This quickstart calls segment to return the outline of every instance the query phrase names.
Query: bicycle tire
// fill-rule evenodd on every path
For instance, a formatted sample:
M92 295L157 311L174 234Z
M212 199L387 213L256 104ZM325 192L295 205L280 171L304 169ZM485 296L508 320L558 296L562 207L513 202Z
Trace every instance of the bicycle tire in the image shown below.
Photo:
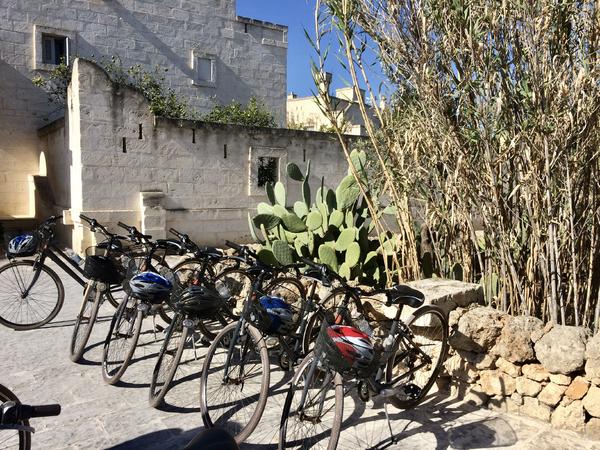
M64 287L58 275L49 267L42 265L41 271L50 277L56 288L57 295L56 300L53 299L47 302L54 305L45 313L43 318L34 322L24 323L18 323L6 317L7 310L7 306L1 306L5 303L2 298L8 299L12 292L22 292L21 285L25 284L20 272L18 276L22 282L17 281L16 277L17 271L19 266L28 266L32 268L36 265L34 260L21 260L17 261L13 261L0 268L0 324L19 331L37 329L54 319L61 309L64 301ZM2 283L11 275L2 275L13 268L12 273L15 277L16 283L12 289L5 288ZM30 292L27 299L37 302L37 306L41 305L41 300L37 300ZM22 308L25 299L16 299L22 304L16 308ZM40 285L39 277L32 289ZM14 304L15 299L11 300ZM26 304L30 304L29 300Z
M217 351L224 348L228 354L229 350L229 342L227 342L228 335L233 333L238 323L231 323L220 332L212 343L205 357L200 383L200 404L203 423L208 429L217 426L225 429L234 435L235 440L239 444L246 440L254 430L260 421L266 405L270 380L270 366L267 348L262 335L253 325L247 325L246 331L247 335L255 344L260 357L262 370L260 391L256 400L256 407L246 425L239 431L239 427L235 426L239 421L234 422L232 430L227 427L228 422L222 423L210 416L210 410L217 407L207 404L208 377L211 373L211 363ZM232 407L223 415L226 419L232 419L236 410L244 406L242 400L235 401L229 396L228 401ZM218 367L218 373L222 370ZM225 386L225 382L220 384Z
M113 306L116 310L121 302L115 298L109 287L109 288L104 294L106 299L112 307ZM122 291L115 291L118 292L125 292L121 290Z
M413 312L406 322L407 327L412 329L417 327L417 321L427 314L431 313L440 320L440 332L442 333L441 342L441 348L438 359L427 382L420 389L419 395L414 398L410 399L391 398L390 401L395 407L402 409L409 409L419 404L424 398L436 381L447 355L449 347L449 328L446 314L442 309L434 305L425 305ZM399 355L397 353L388 363L386 367L386 381L390 383L393 378L393 371L395 366L401 363Z
M194 282L188 279L184 280L180 279L177 275L184 270L185 270L186 266L190 266L194 264L204 267L205 271L209 272L207 279L204 273L201 275L205 281L212 282L215 277L215 273L214 269L209 261L205 261L197 258L190 258L184 260L180 262L172 269L174 274L177 278L180 283L186 285ZM195 273L195 269L188 268L187 270L194 271Z
M84 292L81 308L75 322L70 343L70 358L73 362L77 362L82 357L96 320L98 311L103 293L97 291L97 284L93 281L89 281ZM86 322L83 320L86 309L91 306ZM89 299L93 293L93 300Z
M17 433L19 442L18 446L19 450L29 450L31 447L31 433L27 431L18 431ZM20 403L18 398L11 390L4 386L0 384L0 404L5 402L12 401ZM0 430L0 438L2 443L5 443L10 438L3 435L8 435L11 430ZM23 420L19 422L19 425L25 426L29 426L29 420Z
M139 301L134 299L135 317L133 324L130 328L132 333L127 351L123 360L115 371L111 371L107 368L111 342L113 343L113 348L117 339L113 339L113 334L115 327L120 326L126 312L129 301L128 295L122 302L112 319L108 334L106 338L103 351L102 368L102 375L105 382L112 385L117 383L125 372L132 358L136 348L140 333L143 319L143 312L137 308Z
M182 315L177 315L172 322L165 338L155 365L150 386L149 399L150 406L156 408L162 403L164 398L170 387L180 362L185 346L190 329L182 325L183 319ZM168 351L168 346L173 335L177 330L178 326L182 326L181 333L178 344L163 384L156 392L158 377L162 365L165 361L165 355Z
M310 374L311 365L316 357L314 352L310 352L303 360L297 368L288 390L282 411L280 426L280 437L278 447L281 450L287 448L286 443L286 435L290 419L297 416L291 410L295 392L299 392L296 387L302 379L301 378L308 369L308 377ZM343 409L344 397L342 377L339 373L330 371L333 375L332 382L333 383L335 407L333 413L332 424L327 445L327 450L335 450L337 446L339 438L343 416ZM315 375L313 371L312 378L314 379L303 380L305 384L314 382L317 385L322 386L322 380L315 379ZM307 429L303 426L302 443L305 444L312 437L307 435ZM322 433L324 439L327 437L327 433L324 429ZM319 418L319 425L323 422Z

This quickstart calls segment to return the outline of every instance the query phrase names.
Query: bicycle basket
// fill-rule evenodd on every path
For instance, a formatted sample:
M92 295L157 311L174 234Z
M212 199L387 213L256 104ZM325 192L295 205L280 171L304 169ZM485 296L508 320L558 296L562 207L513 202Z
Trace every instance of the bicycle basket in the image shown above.
M106 249L95 247L89 247L86 251L86 256L83 270L84 274L87 278L97 280L109 284L118 284L123 281L125 274L125 270L120 263L114 256L110 256Z
M298 309L280 297L265 295L256 300L253 300L248 312L246 316L246 320L254 325L262 332L269 335L288 335L292 333L296 330L300 316Z

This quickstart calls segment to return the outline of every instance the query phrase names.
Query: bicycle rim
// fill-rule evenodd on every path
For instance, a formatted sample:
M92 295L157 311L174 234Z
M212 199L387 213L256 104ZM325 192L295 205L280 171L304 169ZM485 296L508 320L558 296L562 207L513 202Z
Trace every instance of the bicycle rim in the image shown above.
M117 383L125 371L133 355L138 340L141 327L142 314L137 307L139 303L137 299L130 297L126 297L115 314L108 334L105 343L102 366L103 370L103 376L106 382L110 384Z
M280 431L279 448L320 449L332 450L336 448L339 437L343 412L343 389L341 376L337 373L319 366L315 359L314 354L310 354L299 365L290 385L282 413Z
M84 292L82 306L74 324L73 332L70 345L70 356L73 361L79 360L83 354L95 322L100 301L101 293L98 291L93 282L89 282Z
M266 404L270 377L270 370L267 349L260 333L253 326L248 326L243 334L237 338L231 354L228 373L225 375L225 366L230 350L230 343L233 338L237 323L231 323L215 339L209 348L204 364L201 380L200 401L203 420L207 427L222 427L235 436L236 442L241 443L254 431L262 415Z
M0 269L0 323L17 330L26 330L38 328L47 323L55 317L62 307L64 296L64 288L58 276L50 269L44 266L42 267L38 278L25 297L23 297L25 291L30 285L35 273L33 261L24 260L9 263Z

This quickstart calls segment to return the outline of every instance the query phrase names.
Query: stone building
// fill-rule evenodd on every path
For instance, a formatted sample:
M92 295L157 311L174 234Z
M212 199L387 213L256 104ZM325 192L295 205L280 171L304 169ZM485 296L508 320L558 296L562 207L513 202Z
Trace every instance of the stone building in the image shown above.
M330 129L332 124L329 118L323 113L316 100L313 96L305 97L298 97L296 94L292 93L287 96L287 123L289 127L317 131L326 131ZM335 94L331 95L332 105L338 114L338 123L344 130L347 134L363 136L367 135L364 118L360 110L357 94L352 87L335 89ZM375 117L375 114L369 108L368 113L372 121ZM364 98L365 93L361 90L360 95Z
M63 58L71 59L78 55L98 60L117 55L125 66L140 64L148 70L158 65L167 68L166 82L200 111L206 111L216 103L223 104L235 100L245 103L252 96L262 98L280 125L285 122L287 27L236 16L236 0L53 0L0 0L0 219L30 217L35 214L34 175L45 174L45 149L37 131L57 117L56 105L48 104L46 93L33 85L30 79L53 68Z

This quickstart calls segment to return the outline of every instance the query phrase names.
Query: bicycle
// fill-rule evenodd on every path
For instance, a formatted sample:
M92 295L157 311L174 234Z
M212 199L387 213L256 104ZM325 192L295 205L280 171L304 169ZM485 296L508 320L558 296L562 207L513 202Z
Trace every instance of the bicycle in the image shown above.
M122 263L122 259L127 253L122 244L124 240L136 241L136 235L126 237L110 233L105 227L93 219L81 214L80 219L88 224L91 231L101 233L105 240L97 245L86 250L84 273L89 279L86 285L80 310L76 318L70 343L69 351L71 360L77 362L82 356L92 331L100 307L110 291L110 286L120 286L124 278L125 270Z
M291 382L281 415L279 449L290 448L325 448L332 450L336 448L342 426L344 397L355 387L360 400L365 401L378 396L384 400L384 409L392 442L396 442L393 434L387 409L387 402L404 409L414 407L422 401L435 382L447 354L449 329L446 314L439 307L431 305L423 306L424 294L407 286L399 285L389 289L365 291L357 287L350 287L336 274L327 267L305 260L307 264L321 273L320 280L325 285L331 285L332 279L340 284L345 295L334 313L329 312L323 321L313 351L307 355L298 367ZM360 297L384 294L386 298L386 306L396 306L396 313L384 340L373 345L372 360L361 365L352 364L352 358L340 350L339 343L352 346L352 341L337 333L341 329L330 326L344 324L350 327L357 325L352 319L349 309L350 303L361 309ZM406 321L400 320L404 305L416 309ZM351 328L349 332L354 334L364 341L366 335L355 328Z
M209 428L219 426L234 434L236 442L241 443L248 438L255 429L265 409L270 383L270 372L269 351L278 353L280 368L290 370L296 362L308 352L311 338L317 334L310 328L309 323L318 324L318 318L322 313L319 301L315 296L316 282L312 287L308 295L287 298L285 302L281 302L279 284L284 279L286 284L292 282L302 285L296 278L276 278L277 271L297 270L304 264L297 264L276 268L258 262L247 271L254 275L252 284L238 321L227 326L217 335L207 352L201 374L200 395L200 405L204 425ZM274 316L266 312L263 305L272 303ZM274 347L269 346L267 338L275 339L279 345Z
M30 426L28 419L60 415L61 410L60 405L55 404L51 405L34 406L21 404L16 395L9 389L0 384L0 445L4 448L17 448L20 450L29 450L31 447L31 435L35 432L34 428Z
M14 253L8 252L9 263L0 268L0 324L16 330L30 330L38 328L53 320L62 308L64 300L64 286L57 273L46 264L46 258L50 259L79 284L85 289L88 280L82 268L57 246L55 240L54 227L56 223L63 216L52 216L41 224L39 228L32 234L20 236L14 239L27 239L31 244L24 252ZM118 304L109 290L106 295L109 302L116 308ZM35 256L35 260L27 259L19 259Z
M176 281L173 272L164 261L169 249L175 248L179 255L185 254L186 249L180 242L160 239L154 242L150 241L151 237L140 233L135 228L119 222L118 225L128 230L131 235L135 235L144 240L147 251L142 255L130 259L123 284L126 295L113 316L107 336L104 343L102 363L102 373L104 381L112 385L119 381L132 360L140 335L142 322L146 317L151 316L154 322L157 314L170 324L172 320L163 309L167 303L168 295L159 299L142 298L133 294L129 284L132 278L142 272L150 272L159 273L169 278L172 287L174 282L178 290L182 288ZM157 250L164 250L163 258L158 258L158 263L162 262L159 269L154 264Z

